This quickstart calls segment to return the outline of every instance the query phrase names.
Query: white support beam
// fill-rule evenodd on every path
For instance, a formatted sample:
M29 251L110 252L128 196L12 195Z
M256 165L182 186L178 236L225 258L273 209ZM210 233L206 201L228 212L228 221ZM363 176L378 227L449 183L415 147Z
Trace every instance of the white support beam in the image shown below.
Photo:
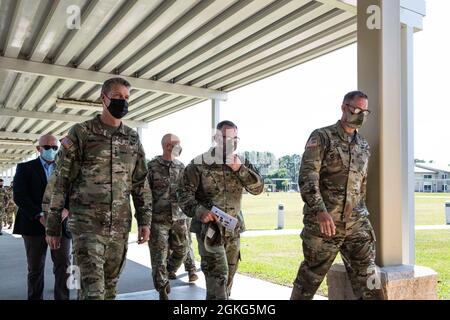
M25 139L34 141L39 139L42 135L43 134L35 133L25 133L6 131L0 131L0 138L3 139ZM62 136L56 136L58 140L59 139L63 137Z
M12 154L2 153L1 155L0 153L0 158L3 159L12 160L21 159L25 156L22 154Z
M220 101L214 99L212 100L211 101L211 122L212 142L214 142L214 136L217 124L220 122Z
M403 252L402 219L403 211L402 170L401 107L401 48L400 25L400 9L399 0L358 0L358 87L369 96L369 107L373 112L361 131L368 141L371 147L371 155L367 185L367 204L377 237L376 247L377 264L382 267L403 264ZM368 15L367 8L372 5L377 5L381 10L381 29L368 29L367 24Z
M423 19L426 14L426 6L424 0L400 0L400 15L401 23L408 26L413 27L413 31L415 32L423 30Z
M216 100L212 99L214 100L211 100L211 128L214 130L219 122L220 122L220 101Z
M27 73L42 76L49 76L69 80L100 84L106 80L115 76L121 77L130 82L133 88L147 91L189 96L201 98L227 100L227 93L216 90L207 89L190 86L150 80L126 76L117 75L101 72L74 68L70 67L55 65L5 57L0 57L0 70L7 70L20 73Z
M415 217L414 194L414 166L414 107L413 68L414 70L413 58L414 46L413 48L414 26L403 25L401 29L401 57L402 61L401 68L401 75L402 79L401 94L402 98L401 111L402 159L402 183L403 187L402 192L403 212L402 216L403 254L403 264L415 265Z
M137 128L137 132L141 143L143 142L143 128L141 127L139 128Z
M17 161L5 158L4 159L1 155L0 157L0 165L9 166L15 165L21 161L19 160Z
M101 112L102 110L102 104L100 103L91 102L87 101L81 101L65 99L56 99L56 107L61 108L68 108L78 110L85 110L90 111Z
M0 142L0 150L13 150L11 149L18 150L23 150L32 151L36 149L36 147L32 145L18 145L3 143Z
M18 146L26 146L33 145L33 142L30 140L16 140L4 139L0 139L0 145L2 144L6 144Z
M319 2L330 5L345 11L352 13L356 15L357 14L357 10L356 6L353 5L339 0L318 0Z
M18 110L3 108L0 105L0 116L19 118L30 118L34 119L47 120L69 122L78 123L90 120L93 116L84 116L68 114L57 113L43 112L34 111ZM148 123L123 119L124 123L129 126L133 128L142 127L147 127Z

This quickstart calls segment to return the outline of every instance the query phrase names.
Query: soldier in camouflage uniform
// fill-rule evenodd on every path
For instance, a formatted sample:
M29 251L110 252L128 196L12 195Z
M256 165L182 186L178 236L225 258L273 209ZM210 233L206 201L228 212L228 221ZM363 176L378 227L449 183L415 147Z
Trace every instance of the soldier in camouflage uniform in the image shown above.
M3 221L6 214L6 209L8 201L8 197L7 192L3 185L4 181L3 179L0 179L0 235L2 235Z
M206 299L229 299L234 275L237 269L240 256L240 230L242 223L240 216L242 193L244 188L250 193L256 195L263 191L263 181L259 173L248 161L242 159L234 153L237 147L238 138L236 125L230 121L223 121L217 125L217 132L214 138L217 145L206 152L194 158L185 170L178 191L178 202L183 211L192 218L191 231L196 233L201 261L201 267L206 279ZM211 211L214 205L233 217L237 217L239 222L235 230L231 231L226 229L218 223L216 217Z
M153 209L152 215L151 234L149 245L151 257L153 282L156 289L159 293L161 300L167 300L170 290L170 286L167 273L175 271L180 267L187 253L187 231L185 221L186 217L177 204L176 191L180 177L184 169L184 165L175 158L179 156L181 150L179 138L172 134L165 134L161 142L163 154L148 162L148 168L149 172L148 177L150 187L152 191Z
M350 279L354 293L358 298L369 299L375 296L375 291L368 289L367 280L375 271L375 239L374 232L368 218L369 213L365 203L367 171L370 153L368 143L357 131L363 124L369 114L367 97L363 92L355 91L346 95L342 106L343 116L335 125L315 130L308 140L302 159L299 177L299 184L304 205L304 227L301 234L304 257L294 283L291 300L312 299L332 264L338 252L340 252Z
M47 241L52 249L58 248L61 232L61 216L67 193L70 200L69 229L73 235L73 250L74 264L79 268L81 284L80 299L114 299L116 295L116 286L121 272L124 266L131 223L130 195L132 196L135 209L135 215L138 225L138 243L145 243L149 237L149 226L151 222L151 194L146 177L148 173L144 150L136 132L122 123L121 119L128 111L128 104L130 84L121 78L111 78L103 84L101 95L103 106L102 114L88 121L73 126L66 137L61 141L62 146L57 157L56 168L47 186L53 190L51 197L46 225Z
M192 219L190 218L186 218L185 220L186 224L187 236L187 253L186 255L183 263L185 268L185 271L188 272L188 278L190 283L197 281L198 279L196 272L195 258L193 249L192 244L192 239L190 229ZM177 270L173 270L169 272L168 277L171 281L177 278L176 273Z
M7 191L8 203L6 207L5 217L4 222L8 229L11 229L13 224L17 208L17 207L13 199L13 182L11 182L11 186L6 189Z

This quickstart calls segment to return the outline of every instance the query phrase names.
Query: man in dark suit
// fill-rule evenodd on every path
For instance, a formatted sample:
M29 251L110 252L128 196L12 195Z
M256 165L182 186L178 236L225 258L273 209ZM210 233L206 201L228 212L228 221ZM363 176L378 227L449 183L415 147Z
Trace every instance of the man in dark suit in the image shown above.
M55 158L58 148L58 142L55 136L45 135L39 139L39 145L37 149L40 154L38 158L27 162L18 164L16 170L13 193L18 210L13 233L23 235L28 265L28 300L43 299L45 261L47 252L47 244L45 238L45 217L43 213L42 203L48 180L55 167ZM63 235L59 249L50 251L54 266L53 270L55 277L54 296L55 300L69 300L69 290L66 283L69 275L66 271L70 264L70 234L67 230L67 222L68 210L64 209L62 213L63 221Z

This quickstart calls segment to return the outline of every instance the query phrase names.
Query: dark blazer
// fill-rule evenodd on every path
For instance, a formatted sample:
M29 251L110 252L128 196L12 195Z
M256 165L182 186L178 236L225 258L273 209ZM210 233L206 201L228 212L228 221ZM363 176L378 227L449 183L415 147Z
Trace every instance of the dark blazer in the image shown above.
M38 158L30 161L18 164L15 172L13 190L14 201L18 207L17 215L14 225L13 233L18 234L32 236L41 236L45 235L45 228L40 222L38 217L42 210L42 202L47 183L46 175L40 159ZM67 219L63 221L62 235L68 238L72 238L67 229Z

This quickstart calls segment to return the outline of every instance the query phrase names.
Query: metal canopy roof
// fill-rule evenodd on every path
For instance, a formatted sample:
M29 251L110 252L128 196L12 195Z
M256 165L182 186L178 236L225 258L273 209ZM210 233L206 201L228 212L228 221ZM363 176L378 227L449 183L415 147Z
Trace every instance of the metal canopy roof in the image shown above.
M64 135L74 123L88 119L101 110L98 103L101 82L114 75L126 77L133 86L129 113L125 119L131 127L142 127L147 123L208 99L226 100L228 92L356 42L356 7L343 1L333 0L137 0L0 0L0 169L11 167L33 153L33 144L40 135L50 132L58 136ZM69 29L67 23L77 8L80 9L81 28Z

